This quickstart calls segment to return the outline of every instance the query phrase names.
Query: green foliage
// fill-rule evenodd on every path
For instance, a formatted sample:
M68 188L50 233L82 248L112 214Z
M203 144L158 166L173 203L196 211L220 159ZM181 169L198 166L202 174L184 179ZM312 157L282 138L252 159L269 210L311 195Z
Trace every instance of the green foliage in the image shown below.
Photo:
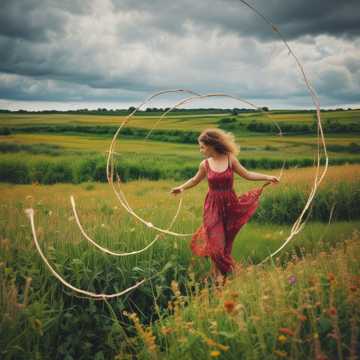
M12 132L11 131L8 127L1 127L0 130L0 135L6 135L4 136L8 135L11 135Z
M29 145L25 144L20 144L8 142L0 143L0 153L8 153L27 152L31 154L44 154L53 156L57 156L63 154L63 147L53 144L44 144L42 143Z
M73 125L40 125L36 126L23 126L9 129L11 132L18 133L45 133L68 134L90 134L110 136L114 135L118 128L113 126L103 126ZM197 139L200 133L195 131L171 130L163 130L154 129L149 138L152 140L167 142L173 142L189 144L197 144ZM125 127L121 133L122 137L137 139L144 139L149 132L149 129L136 127Z
M349 133L356 133L360 132L360 124L355 122L347 123L342 123L335 119L326 119L322 125L323 131L326 133L342 133L340 134ZM314 133L317 128L317 124L315 121L311 124L291 123L282 122L279 124L281 129L283 133L302 134L307 134ZM253 120L246 126L247 130L255 132L270 133L279 132L275 124L263 121Z
M168 302L174 298L170 285L173 279L179 283L182 292L199 290L206 285L200 281L209 269L208 262L192 258L187 241L166 237L145 253L130 257L116 258L103 254L83 240L72 218L64 185L27 187L14 187L2 184L2 189L11 199L3 199L0 209L0 218L7 220L0 222L0 249L1 253L0 272L0 355L2 359L63 358L85 359L94 358L112 359L117 354L131 353L135 359L139 357L138 349L135 345L136 332L129 319L123 316L123 311L137 312L142 324L147 325L160 318L163 322L169 315ZM105 185L96 184L96 192L91 184L86 183L78 187L68 185L68 192L88 188L83 194L83 200L78 202L80 217L86 229L98 243L115 251L128 251L138 249L151 242L155 235L141 224L135 224L111 205L110 199L103 200ZM50 262L67 281L75 286L97 292L112 293L132 285L140 279L150 279L144 285L121 298L110 300L106 303L78 297L56 280L45 266L35 249L29 231L28 221L22 211L28 206L24 201L31 201L36 213L36 224L40 245ZM266 233L277 234L284 228L252 222L242 234L247 249L242 245L236 249L242 257L257 260L253 252L256 243L262 248L262 255L266 254L269 247L274 250L281 239L272 240L266 237ZM334 245L341 240L339 234L352 232L357 223L345 223L342 228L337 224L331 224L326 246ZM320 252L321 248L318 243L319 236L310 239L314 227L309 223L301 238L296 241L297 246L308 246L307 250ZM166 227L172 217L168 208L151 204L150 209L144 216L149 216L154 210L157 226ZM191 207L185 210L180 232L193 232L195 210ZM221 330L219 341L234 343L237 338L227 323L220 320ZM327 193L340 195L357 192L357 185L351 188L345 188ZM194 335L190 346L203 346L203 341ZM26 278L32 279L27 302L25 298ZM140 182L136 186L142 197L147 188ZM350 194L342 207L353 206ZM326 230L326 224L317 224L321 234ZM284 260L289 261L293 255L283 252ZM33 198L26 200L22 196L29 191ZM287 201L297 197L289 193ZM254 304L260 295L254 292ZM185 321L193 321L189 312ZM211 302L217 302L217 297L213 296ZM11 195L18 190L20 195ZM197 213L197 221L202 217ZM199 357L203 355L199 347ZM22 201L13 201L21 197ZM47 168L44 164L44 174Z
M25 157L14 160L6 159L0 159L0 181L15 183L28 183L37 182L41 184L50 184L62 182L77 183L92 181L106 182L106 159L101 156L87 156L75 159L65 157L55 161L37 159L29 160ZM128 157L122 156L118 160L116 167L121 180L125 182L140 179L147 179L152 180L167 179L184 180L193 177L196 173L198 169L198 164L190 164L185 166L183 162L165 161L157 157L145 156ZM279 159L259 158L245 158L240 161L246 168L253 169L276 169L282 167L283 161ZM288 160L285 164L285 168L313 166L313 160L306 158ZM346 163L359 163L360 159L343 157L345 158L330 158L329 163L333 165L338 165ZM322 159L321 164L325 163Z
M29 168L26 162L20 160L16 161L6 160L6 159L1 161L0 168L1 169L0 174L0 181L13 183L18 184L25 184L31 181L29 173Z
M360 210L358 204L360 200L360 183L354 182L345 182L340 182L335 185L327 186L319 190L310 208L310 219L324 222L328 221L333 207L335 207L331 218L335 221L349 221L355 219L360 219ZM301 188L286 188L280 191L273 192L262 199L261 205L258 211L254 214L254 219L262 223L290 224L294 222L304 207L307 200L308 194Z

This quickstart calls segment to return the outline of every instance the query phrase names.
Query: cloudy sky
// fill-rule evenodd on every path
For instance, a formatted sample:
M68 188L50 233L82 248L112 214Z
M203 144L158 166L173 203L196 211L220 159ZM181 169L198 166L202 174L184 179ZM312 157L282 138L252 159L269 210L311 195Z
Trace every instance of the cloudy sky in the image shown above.
M279 38L263 20L238 0L151 0L1 0L0 25L0 109L68 109L105 107L122 108L137 104L154 92L169 89L182 88L204 93L227 93L250 101L259 106L269 106L273 108L311 108L313 104L296 63ZM277 26L301 62L311 83L317 92L323 107L360 107L360 0L247 0ZM242 107L243 104L220 100L193 103L188 106L219 106ZM151 106L170 106L180 98L168 95L157 99Z

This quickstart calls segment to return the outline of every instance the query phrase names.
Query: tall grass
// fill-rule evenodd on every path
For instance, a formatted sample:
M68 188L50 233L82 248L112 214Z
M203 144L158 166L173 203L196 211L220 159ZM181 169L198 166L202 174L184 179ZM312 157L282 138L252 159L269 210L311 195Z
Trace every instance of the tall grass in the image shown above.
M150 326L138 327L136 313L128 314L137 332L135 356L139 359L149 359L160 358L173 359L186 358L207 359L211 358L232 359L276 359L280 358L293 359L356 359L360 352L360 310L360 251L359 232L355 232L351 238L328 252L322 252L317 256L295 257L284 266L275 263L264 268L249 266L242 269L223 286L199 288L195 282L190 280L183 288L177 282L172 283L173 296L164 315ZM119 358L127 355L123 352L119 352Z
M74 193L81 220L87 232L102 245L116 251L125 251L139 249L152 240L155 234L138 223L121 208L106 184L86 183L81 185L61 184L50 186L1 184L0 234L0 354L3 359L42 358L113 358L117 353L121 359L129 355L141 358L147 348L154 350L154 334L156 350L169 340L161 338L156 329L148 331L143 327L172 313L167 305L172 299L175 286L170 284L175 280L181 292L187 287L200 290L206 286L202 280L209 271L209 261L192 258L188 245L188 239L176 239L166 236L145 253L125 258L113 258L99 252L83 239L76 225L70 208L69 195ZM123 185L130 204L140 214L153 223L163 227L168 225L177 207L177 202L168 193L174 182L166 181L153 182L137 180ZM271 251L275 250L286 236L287 226L266 225L253 221L242 230L235 244L234 253L237 259L249 264L259 261ZM299 255L303 252L319 253L343 241L344 236L349 237L355 227L359 228L359 222L330 224L309 224L300 238L296 239L280 256L279 263L284 264L294 257L292 250ZM35 210L36 227L41 246L49 260L65 279L76 286L96 292L115 292L133 284L140 279L154 277L142 286L122 298L105 303L77 297L53 278L39 257L33 244L28 220L24 214L24 209L32 206ZM193 232L200 225L204 191L187 192L181 216L173 228L176 232ZM141 326L144 330L141 334L141 342L135 337ZM326 236L321 239L315 234L326 231ZM148 347L144 350L140 344L145 339ZM200 340L194 335L195 343L199 341L199 349L203 348ZM199 189L206 189L204 182Z

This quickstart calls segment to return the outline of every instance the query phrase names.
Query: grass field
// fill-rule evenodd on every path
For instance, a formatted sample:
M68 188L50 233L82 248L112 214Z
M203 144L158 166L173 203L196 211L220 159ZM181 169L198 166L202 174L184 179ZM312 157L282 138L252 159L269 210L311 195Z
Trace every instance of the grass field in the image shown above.
M0 184L1 199L0 220L1 284L0 288L1 328L8 331L1 331L0 341L2 358L7 359L52 356L87 358L91 357L108 358L117 355L122 359L135 354L139 358L153 358L154 354L148 353L149 344L139 326L146 326L158 319L162 320L147 330L157 334L156 357L177 358L177 340L172 337L167 338L161 328L173 328L171 313L168 308L168 301L174 301L171 282L176 280L182 291L186 288L192 289L191 281L195 281L200 289L208 286L201 282L209 270L209 262L191 257L187 239L166 236L143 254L119 259L103 254L86 242L74 221L69 199L70 194L75 196L80 219L87 232L100 244L114 251L126 251L140 249L154 238L155 232L147 229L127 214L117 201L108 185L96 183L85 183L80 185L58 184L53 186ZM124 184L123 189L133 209L152 223L166 228L176 210L178 199L168 193L177 182L164 180L155 182L141 180ZM304 230L279 256L280 262L286 264L295 256L324 253L341 244L360 228L359 220L337 221L327 225L328 213L325 222L310 221ZM251 221L239 234L234 245L234 257L245 266L259 262L284 241L290 229L290 224L277 225ZM23 211L28 207L34 207L36 228L41 246L50 261L64 278L75 286L93 291L114 292L131 285L140 279L155 276L151 281L123 298L111 301L107 304L77 298L56 281L43 264L33 244L28 220ZM173 230L192 233L201 223L202 206L207 186L204 181L200 186L185 193L183 208ZM267 188L263 200L290 191L306 191L313 176L312 168L285 171L281 186ZM360 176L360 166L350 165L330 168L323 187L343 183L358 183ZM232 340L238 330L232 326L228 327L225 313L218 318L207 317L219 323L219 329L230 337L215 336L216 343L235 346L232 351L237 351L237 343ZM199 323L196 293L185 301L192 304L187 312L185 308L175 314L175 321ZM211 351L216 351L216 346L207 347L195 336L196 342L184 348L185 359L189 351L200 351L200 358L207 359ZM254 186L254 182L247 182L237 178L235 189L240 193ZM280 269L271 270L271 265L263 271L263 277L288 276L288 270L281 276ZM267 332L276 334L278 325L288 323L280 316L278 321L267 327ZM254 282L250 290L244 290L244 297L263 286ZM133 328L134 316L124 316L123 311L139 318L139 325ZM253 308L248 316L260 316L259 310ZM323 263L322 270L315 273L321 275L330 264ZM195 325L197 329L211 338L201 325ZM267 344L263 349L263 356L269 352ZM226 288L223 295L214 297L225 296L230 289ZM326 338L322 338L323 344L327 344ZM355 267L351 274L358 273ZM338 303L339 312L343 303ZM243 278L246 283L252 280ZM209 305L209 313L213 307Z
M101 125L120 125L125 116L97 115L51 114L42 115L34 114L0 114L0 126L11 126L40 125L53 124L92 125L96 124ZM235 117L230 114L189 115L169 113L163 121L159 123L159 129L175 129L186 130L190 129L201 131L204 127L215 126L219 119L227 117ZM314 120L315 113L281 113L274 111L274 113L270 112L267 113L268 117L260 113L246 113L237 115L236 118L240 121L244 121L245 123L251 119L255 119L259 121L269 121L269 118L281 124L282 122L291 123L312 123ZM352 110L348 111L343 111L321 112L322 121L331 120L337 120L341 122L359 122L360 118L360 110ZM128 125L134 127L148 128L152 126L159 116L149 116L139 115L132 118Z
M315 157L317 145L316 139L304 136L284 136L280 137L272 136L257 135L257 136L238 137L237 141L240 145L240 150L239 159L244 158L254 158L265 157L279 159L293 159L306 157L311 158ZM17 134L6 136L0 136L1 143L11 143L32 145L33 144L54 144L63 148L65 156L67 151L81 151L85 154L90 152L96 152L105 155L110 145L111 137L81 135L25 134ZM200 156L197 145L170 143L154 141L122 139L120 136L117 145L119 152L124 153L143 153L162 156L176 155L187 158L198 159L200 162ZM356 136L344 136L330 135L326 137L326 142L329 147L333 145L341 145L345 147L359 140ZM359 158L359 154L351 152L345 148L341 152L328 150L328 154L330 158L342 157Z
M100 244L114 251L139 250L154 239L156 231L146 228L122 208L108 184L89 181L92 170L104 172L104 166L91 159L104 159L111 139L109 135L34 133L18 133L0 136L0 171L21 176L23 170L36 179L57 174L54 183L74 165L78 184L60 183L46 186L27 178L29 185L0 182L0 357L7 360L52 358L67 359L207 359L211 358L232 359L244 358L263 359L340 359L355 358L360 355L360 316L359 312L360 270L359 234L360 228L360 165L350 164L330 167L312 207L308 222L303 231L271 262L262 267L256 265L284 242L308 195L315 176L315 167L285 169L279 185L265 188L256 216L237 235L232 255L242 264L224 287L219 287L209 277L210 261L193 257L189 248L189 238L162 237L148 251L134 256L115 258L100 252L83 238L74 220L69 197L74 194L80 219L86 232ZM197 145L126 138L118 142L119 164L134 172L133 181L120 184L131 207L148 221L163 228L168 226L177 209L179 198L171 195L169 190L193 175L201 158ZM238 159L264 159L263 165L274 160L314 158L317 145L313 136L298 135L279 137L247 132L236 134L242 149ZM144 278L149 279L144 285L121 298L105 302L81 298L64 287L53 277L40 258L33 243L29 221L24 212L29 206L35 209L35 222L40 244L49 261L66 280L75 286L95 292L115 293ZM115 126L120 118L111 116L59 115L14 115L0 114L0 127L37 125L72 124ZM183 206L173 230L182 233L192 233L200 226L207 185L205 181L183 194ZM207 126L216 126L219 119L228 115L181 115L177 114L159 124L166 129L200 130ZM330 159L357 160L360 154L350 150L349 144L359 142L354 134L332 134L327 136ZM157 181L144 180L137 167L159 167L165 177ZM324 117L346 122L356 122L360 111L323 113ZM311 122L313 114L276 113L277 121ZM238 195L259 185L236 176L234 186ZM135 118L131 126L150 127L154 122L154 116ZM241 114L237 118L251 121L255 114ZM167 177L181 168L187 171L174 178ZM278 175L279 169L263 170L258 171Z

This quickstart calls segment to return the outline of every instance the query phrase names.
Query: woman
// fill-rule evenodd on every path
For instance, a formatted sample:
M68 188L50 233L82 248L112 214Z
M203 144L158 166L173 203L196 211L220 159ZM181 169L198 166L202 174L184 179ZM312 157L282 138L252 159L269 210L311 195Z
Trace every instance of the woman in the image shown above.
M210 256L213 262L215 275L221 273L224 277L233 270L235 264L231 255L233 240L240 229L251 217L255 212L259 202L259 198L264 187L270 183L278 183L279 179L275 176L267 175L248 171L240 164L236 157L239 151L235 143L233 134L225 132L219 129L206 129L200 135L198 139L200 151L206 158L200 164L197 174L182 185L172 189L171 193L175 195L198 184L207 176L209 189L205 199L203 214L203 223L192 237L191 246L193 253L199 256ZM254 181L268 181L260 188L253 189L238 198L233 188L233 172L246 179Z

